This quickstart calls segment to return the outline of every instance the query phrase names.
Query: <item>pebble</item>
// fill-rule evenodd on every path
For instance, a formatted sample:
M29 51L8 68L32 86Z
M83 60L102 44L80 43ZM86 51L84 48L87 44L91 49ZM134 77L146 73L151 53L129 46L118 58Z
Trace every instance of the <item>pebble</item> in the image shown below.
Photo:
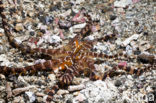
M40 21L41 22L44 24L46 24L46 18L44 16L40 16L38 17Z
M79 85L85 82L89 81L89 78L82 78L76 77L78 78L74 78L72 82L72 84L77 85Z
M33 36L35 35L35 32L34 31L30 31L30 35Z
M103 44L98 42L93 48L99 51L96 51L100 53L100 51L106 53L107 55L109 51L110 53L108 45Z
M35 94L32 92L25 92L25 93L28 97L30 103L34 102L36 99Z
M46 16L45 20L46 24L47 24L53 23L53 19L54 20L52 16L48 17L50 16Z
M120 7L124 8L129 5L132 4L132 0L121 0L119 1L115 1L114 4L115 7Z
M72 100L73 99L69 99L65 102L68 103L73 103Z
M37 100L37 102L41 103L42 101L43 103L43 98L42 97L38 97Z
M0 54L3 54L5 51L5 47L2 45L0 45Z
M56 80L56 76L53 74L49 74L48 77L51 81L55 81Z
M139 24L139 22L138 21L134 21L135 26L138 26Z
M52 12L53 11L57 11L58 9L59 8L55 5L56 6L50 6L49 10Z
M31 18L32 17L34 16L34 12L33 11L29 11L28 14Z
M86 23L82 23L84 24L78 24L73 26L69 28L70 32L71 33L76 32L77 29L81 29L85 27Z
M80 85L70 86L69 85L68 89L70 92L73 91L81 90L85 88L85 85L81 84Z
M52 35L49 41L51 43L57 43L62 41L60 37L55 35L53 37Z
M2 74L0 74L0 80L4 80L5 78L6 77Z
M126 48L126 52L128 55L132 55L133 53L133 48L129 45L127 45Z
M138 34L135 34L131 36L124 41L123 41L122 45L123 43L123 46L127 46L132 40L137 40L139 36Z
M65 90L60 90L56 93L59 95L69 94L69 91Z
M120 80L116 80L114 84L117 88L118 87L123 84L122 83Z
M110 20L114 20L118 17L114 15L110 15Z
M42 97L46 95L45 94L38 92L37 91L36 96Z
M76 100L79 102L81 102L85 100L86 99L84 95L80 93L79 94L79 95L75 97L75 101Z
M144 75L140 76L139 77L139 78L142 82L146 80L144 76Z
M134 55L138 55L142 53L141 52L140 50L135 50L134 53Z
M18 96L14 98L13 102L16 103L20 103L18 102L22 103L26 103L24 101L24 98L20 96Z
M146 37L148 34L148 32L147 31L143 33Z
M0 37L1 37L5 34L2 33L0 33Z
M20 24L16 24L15 29L17 31L22 31L23 29L23 24L19 23Z

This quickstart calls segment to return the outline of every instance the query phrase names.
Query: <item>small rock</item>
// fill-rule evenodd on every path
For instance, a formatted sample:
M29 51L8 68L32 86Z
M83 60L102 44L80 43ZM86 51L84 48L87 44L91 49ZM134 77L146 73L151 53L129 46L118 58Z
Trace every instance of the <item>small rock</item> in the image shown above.
M58 4L52 5L50 6L49 10L52 11L56 11L61 7L61 3L56 3Z
M119 1L115 1L114 4L115 7L119 7L124 8L130 4L132 4L132 0L121 0Z
M89 40L94 40L94 36L90 35L91 36L88 36L84 39Z
M148 32L144 32L143 35L148 35Z
M45 96L45 94L38 92L37 91L36 96L43 97Z
M9 75L8 78L9 82L10 81L16 82L17 81L17 77L14 75Z
M21 87L22 87L26 86L25 82L21 81L17 81L17 84L16 84L18 88Z
M125 61L121 62L119 62L118 65L118 67L126 67L127 66L127 62Z
M123 84L122 83L120 80L116 80L114 84L117 88L118 87Z
M3 33L0 33L0 37L4 35Z
M142 82L138 82L136 85L138 89L140 89L144 87L144 84Z
M7 98L10 98L12 96L11 83L7 82L6 85Z
M156 90L156 84L153 84L152 88L155 92Z
M0 28L0 33L4 33L4 29L2 28Z
M117 16L113 15L110 15L110 20L115 20Z
M37 100L39 103L43 102L43 98L41 97L37 97Z
M107 54L110 52L108 45L106 45L102 43L99 43L99 41L96 45L95 44L93 48L96 50L98 51L96 52L100 52L101 51Z
M139 48L142 52L143 52L150 49L151 48L153 47L147 42L141 42Z
M34 102L36 99L35 94L32 92L26 92L24 93L28 96L29 100L30 103Z
M134 22L135 26L138 26L140 24L138 23L140 22L136 21Z
M46 30L45 29L41 29L40 32L42 32L44 35L46 32Z
M77 29L81 29L85 27L86 25L86 23L82 23L84 24L78 24L73 26L69 28L70 32L71 33L75 32Z
M132 88L133 89L137 90L138 89L135 83Z
M35 32L34 31L30 31L30 35L33 36L35 35Z
M46 24L45 16L42 16L42 15L38 17L41 23L42 22L44 24Z
M34 12L33 11L29 11L28 14L28 16L33 17L34 16Z
M133 80L132 75L128 75L127 78L131 80Z
M53 36L51 36L49 42L52 43L57 43L62 41L60 37L55 35Z
M98 100L98 103L104 103L105 102L103 98L102 98Z
M81 102L85 100L86 98L83 94L79 93L79 95L75 97L75 101L76 100L79 102Z
M78 96L79 92L80 91L77 91L73 93L73 96Z
M151 87L149 85L147 88L146 86L146 91L149 92L153 91Z
M133 48L129 45L127 45L126 48L126 52L128 55L132 55L133 53Z
M44 59L39 59L37 60L36 60L34 64L38 64L46 62L46 60Z
M142 52L139 50L135 50L134 53L134 55L138 55Z
M48 77L51 81L55 81L56 80L56 76L53 74L49 74Z
M5 76L1 74L0 75L0 80L4 80L5 78Z
M140 76L139 77L139 78L142 82L146 80L144 76L142 75Z
M15 103L25 103L24 100L25 99L21 96L16 96L12 102ZM0 102L1 102L1 101L0 100Z
M23 26L20 22L19 24L16 24L15 29L16 31L20 31L23 30Z
M81 102L79 103L89 103L88 99L86 99Z
M73 103L72 100L73 99L69 99L65 102L68 103Z
M123 46L127 46L132 40L136 40L140 37L139 36L138 34L136 34L132 35L132 36L128 38L124 41L123 41L122 45L123 43Z
M5 47L2 45L0 45L0 54L3 54L5 51Z
M46 16L45 20L46 24L48 24L52 23L54 19L53 18L52 16Z
M71 12L71 9L69 9L67 10L61 14L58 15L62 17L64 18L71 14L72 10Z
M118 45L121 45L122 43L121 39L119 38L114 42Z
M41 80L38 80L34 83L40 86L45 85Z
M62 95L67 94L70 92L66 90L60 90L57 92L58 95Z
M72 22L66 21L60 21L58 22L60 29L66 29L70 28L72 24L70 23Z
M143 32L144 28L144 26L141 26L136 29L136 33L141 34Z
M80 90L85 88L85 85L81 84L80 85L70 86L68 88L69 91L75 91Z

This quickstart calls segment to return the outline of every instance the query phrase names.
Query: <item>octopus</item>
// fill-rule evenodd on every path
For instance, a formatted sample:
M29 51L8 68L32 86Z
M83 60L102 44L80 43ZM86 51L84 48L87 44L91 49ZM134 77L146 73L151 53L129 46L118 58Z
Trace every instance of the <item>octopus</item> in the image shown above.
M82 75L89 77L92 80L104 80L108 77L112 77L123 74L126 74L117 70L122 70L127 72L129 74L134 74L138 76L142 74L144 72L153 69L155 69L155 59L154 55L146 56L148 55L142 56L143 55L137 56L133 59L137 59L141 61L146 61L146 64L143 64L142 67L135 67L124 65L117 65L113 66L107 71L102 74L98 73L94 64L96 64L99 60L104 59L104 60L113 59L117 59L121 57L122 57L128 61L130 57L124 53L122 52L116 54L110 55L109 55L102 53L97 53L92 50L93 47L99 39L100 40L106 41L116 36L115 34L103 36L102 38L93 40L86 40L85 37L86 37L92 33L92 26L96 24L97 22L98 21L93 21L90 15L85 12L83 14L86 19L86 23L85 27L81 29L81 31L77 33L75 37L70 40L67 44L60 48L55 49L33 48L29 46L22 43L18 43L14 37L12 33L14 29L10 26L9 22L6 16L8 13L5 12L5 5L4 5L2 0L0 0L0 15L2 19L2 25L4 29L6 35L11 46L18 49L24 54L28 54L32 55L36 53L38 53L41 55L46 55L44 56L46 60L47 61L33 65L24 67L14 68L15 67L0 66L0 74L7 75L5 76L14 75L31 75L35 74L39 71L50 73L54 73L56 76L58 81L55 86L48 90L48 94L47 101L49 101L53 100L53 95L58 91L60 87L68 86L72 84L73 79ZM67 30L68 28L69 24L66 28ZM12 12L11 14L17 12Z

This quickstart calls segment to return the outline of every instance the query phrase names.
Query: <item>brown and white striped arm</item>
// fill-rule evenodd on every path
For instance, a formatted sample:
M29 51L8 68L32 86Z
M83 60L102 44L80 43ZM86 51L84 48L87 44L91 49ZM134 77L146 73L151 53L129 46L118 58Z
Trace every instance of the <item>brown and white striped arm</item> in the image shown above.
M136 67L136 68L128 66L116 66L112 68L112 69L108 71L103 74L103 80L108 77L111 77L116 76L122 74L126 74L122 72L121 73L116 71L119 70L123 70L127 72L125 73L132 74L130 75L134 74L138 76L145 72L146 71L148 71L152 69L156 69L156 65L149 65L145 66L145 64L143 67L139 68Z
M59 90L59 86L58 85L54 85L50 90L49 88L45 90L46 94L48 94L48 97L46 99L47 102L49 102L53 100L53 97L57 92Z
M56 68L59 66L59 62L61 61L57 60L47 60L46 62L37 64L34 65L21 68L17 68L2 66L0 66L0 73L4 74L5 75L15 74L20 75L27 75L31 74L36 73L39 71L44 71L49 72L54 71L59 68Z
M121 52L122 53L118 53L113 55L109 55L102 53L98 53L87 51L89 52L82 52L81 55L86 56L90 58L94 58L105 59L113 59L122 58L126 58L127 60L128 56L127 55Z

